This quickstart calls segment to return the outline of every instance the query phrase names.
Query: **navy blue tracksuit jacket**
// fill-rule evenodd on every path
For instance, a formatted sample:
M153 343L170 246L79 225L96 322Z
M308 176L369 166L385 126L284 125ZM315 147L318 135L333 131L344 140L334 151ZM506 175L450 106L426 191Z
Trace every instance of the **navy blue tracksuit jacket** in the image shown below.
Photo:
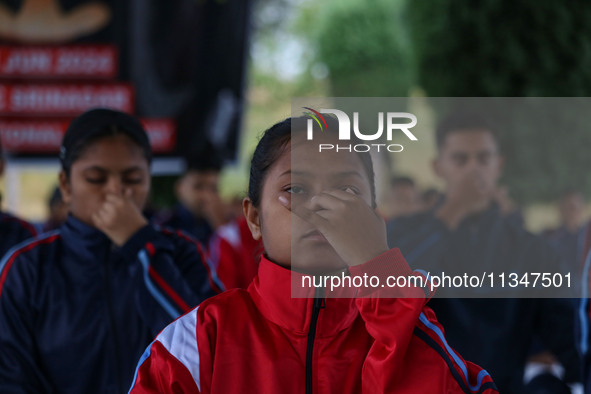
M4 212L0 212L0 258L6 254L11 248L21 242L37 235L37 231L33 225L16 217Z
M124 393L131 384L137 362L154 337L171 321L217 291L214 276L204 262L197 242L180 232L156 229L150 224L141 229L121 248L115 247L102 232L71 217L60 229L23 244L0 263L0 393Z
M568 299L522 298L433 298L429 304L434 310L445 331L449 344L466 358L480 365L490 373L501 393L523 393L523 372L533 336L539 337L543 346L557 356L566 370L566 380L571 382L580 380L580 366L575 346L574 318L575 314L572 301ZM435 273L442 264L463 271L474 270L492 272L499 269L498 262L503 261L503 267L538 267L543 273L544 267L561 267L560 259L543 239L530 233L501 215L497 207L493 205L490 209L467 218L461 222L456 230L451 231L438 219L432 211L394 220L388 224L388 240L391 247L399 247L412 269L420 268Z

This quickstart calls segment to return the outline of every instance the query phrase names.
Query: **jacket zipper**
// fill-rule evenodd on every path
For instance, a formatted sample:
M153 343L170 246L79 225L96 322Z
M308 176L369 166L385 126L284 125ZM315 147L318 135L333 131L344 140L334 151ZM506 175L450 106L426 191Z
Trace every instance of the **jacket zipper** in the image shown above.
M318 317L321 309L325 308L324 289L323 287L317 287L315 290L315 295L307 342L306 367L306 381L305 390L306 394L312 394L313 384L313 351L317 325Z
M115 320L112 307L112 302L110 290L109 260L110 256L110 252L107 252L105 260L104 268L105 278L105 293L107 309L107 313L109 322L109 326L111 331L112 343L114 347L114 359L116 378L117 386L119 390L124 390L120 392L125 392L125 388L123 386L120 372L121 370L121 361L120 357Z

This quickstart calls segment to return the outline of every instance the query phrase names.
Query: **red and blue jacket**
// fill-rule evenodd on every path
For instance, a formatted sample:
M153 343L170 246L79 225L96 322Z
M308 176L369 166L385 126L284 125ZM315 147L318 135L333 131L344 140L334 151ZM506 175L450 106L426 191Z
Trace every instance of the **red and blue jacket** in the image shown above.
M4 212L0 212L0 258L6 254L11 248L23 241L36 236L37 232L36 228L31 224L16 217Z
M291 284L300 282L301 275L273 263L262 256L258 273L248 289L234 289L209 299L165 328L148 348L140 360L130 393L414 393L497 393L489 373L476 365L465 361L448 344L432 310L425 305L426 299L422 288L411 298L380 298L381 288L357 298L292 298ZM364 264L349 269L352 276L375 273L394 275L408 275L411 271L398 250L392 250Z
M149 225L142 228L121 248L115 247L102 232L81 222L72 216L60 229L19 246L0 263L0 393L122 393L129 387L139 357L157 333L173 320L216 293L218 287L200 253L200 244L182 233L157 229Z

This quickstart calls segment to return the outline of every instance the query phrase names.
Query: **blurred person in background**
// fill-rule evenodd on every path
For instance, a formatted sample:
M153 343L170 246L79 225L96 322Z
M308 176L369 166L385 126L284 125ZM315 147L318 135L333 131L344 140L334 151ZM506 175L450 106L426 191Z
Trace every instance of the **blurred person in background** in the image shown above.
M200 252L201 246L191 237L151 226L141 212L147 199L151 183L150 169L152 154L147 134L136 118L124 113L106 109L95 109L84 113L72 121L65 134L60 151L61 170L59 180L61 194L69 209L68 219L59 229L25 244L8 255L0 267L0 393L38 393L59 392L82 393L124 393L128 387L143 350L168 323L219 291Z
M242 204L244 196L240 195L234 195L230 200L227 206L227 216L228 220L239 219L243 217Z
M522 211L520 207L510 197L508 188L503 185L497 185L493 194L493 201L499 208L500 212L506 219L510 221L515 225L523 227L525 223Z
M546 239L565 263L572 267L572 272L578 273L580 269L579 256L580 250L579 245L582 233L582 227L584 211L584 198L580 191L573 189L569 189L562 193L557 202L557 207L559 214L560 226L544 230L541 235ZM538 375L535 379L539 380L541 385L542 379L548 379L551 374L558 376L564 373L559 362L553 354L545 349L539 336L535 336L530 351L530 355L526 366L525 375L527 381L529 375ZM557 387L550 393L560 393ZM548 380L545 385L550 385L552 381ZM577 303L573 300L573 306L576 308Z
M163 215L154 221L159 225L181 230L193 236L204 245L208 244L210 238L216 229L227 221L226 209L221 199L218 188L220 172L222 167L222 161L216 154L214 148L210 147L195 155L187 160L187 169L175 184L175 193L178 203L172 212Z
M441 192L434 188L428 188L421 193L419 203L419 211L428 211L434 208L443 197Z
M390 181L390 186L387 192L384 200L379 209L380 213L385 217L389 219L393 219L398 217L410 215L416 212L419 208L419 195L413 179L407 176L395 176Z
M527 232L504 214L496 201L497 185L503 163L496 134L485 118L476 114L455 113L443 120L437 128L437 157L433 163L434 172L445 181L444 197L433 210L389 222L388 227L389 247L399 247L411 267L418 267L434 273L443 266L481 272L499 270L499 261L505 266L517 268L529 265L535 267L560 265L560 259L543 239ZM467 358L472 360L490 371L501 393L536 393L540 386L533 379L526 390L524 386L524 369L534 334L539 335L545 347L560 361L566 372L565 381L573 384L580 379L580 368L574 344L574 311L568 301L556 299L512 298L433 298L431 305L445 329L449 344ZM558 386L564 386L563 382L557 381Z
M21 242L37 235L37 230L33 225L10 214L0 210L0 259L12 248ZM0 178L3 176L5 164L1 142L0 140ZM2 196L0 192L0 209L2 205ZM10 187L10 185L6 185L6 189Z
M61 193L58 185L53 190L48 200L48 213L49 213L47 221L43 223L42 228L43 232L46 232L54 230L58 228L67 220L68 212L68 208L67 204L63 201Z
M579 262L580 258L577 254L581 251L579 246L584 218L585 201L582 192L573 188L562 193L557 203L560 223L557 228L549 229L545 230L542 234L562 257L567 262L578 269L580 267Z
M590 348L591 340L591 305L590 300L591 290L591 220L587 220L581 228L577 248L578 253L576 260L579 265L581 274L581 299L579 300L577 312L577 332L578 336L577 340L577 344L583 365L583 382L585 389L585 394L591 394L591 352ZM571 196L571 200L570 204L566 204L562 209L566 212L570 211L572 215L573 226L574 228L574 212L578 210L573 205L577 205L576 200ZM568 209L566 205L571 205Z

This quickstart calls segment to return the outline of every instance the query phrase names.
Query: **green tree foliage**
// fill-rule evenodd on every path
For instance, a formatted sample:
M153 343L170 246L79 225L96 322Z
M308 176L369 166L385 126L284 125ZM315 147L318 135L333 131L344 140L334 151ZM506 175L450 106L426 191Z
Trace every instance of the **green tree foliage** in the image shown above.
M412 84L408 61L409 57L400 18L401 1L383 0L334 0L321 3L306 14L311 42L316 47L318 59L329 68L333 96L406 96Z
M408 1L405 12L414 52L412 63L419 83L428 96L476 97L591 97L591 3L581 1L563 2L532 0L515 1L501 0L462 1L434 0L428 2ZM565 188L576 187L590 194L591 184L585 174L591 167L591 156L587 153L591 145L591 134L585 124L585 112L578 108L569 112L567 104L555 102L549 107L546 103L536 102L530 110L520 114L508 108L506 113L515 124L499 130L506 159L504 180L514 196L522 202L535 202L552 200ZM573 114L579 124L568 124ZM542 121L551 114L551 121Z
M405 96L411 87L420 87L429 97L586 97L591 95L591 3L580 0L561 2L546 0L479 0L388 1L384 0L335 0L319 4L309 18L314 21L311 36L317 47L317 57L330 69L330 79L334 96ZM505 157L504 182L521 203L549 201L566 188L577 187L591 195L591 178L584 176L591 167L591 156L587 152L591 146L591 133L586 126L584 111L577 110L578 124L570 128L567 105L558 104L563 114L554 114L553 124L526 117L531 116L544 117L544 113L553 109L536 102L532 109L521 114L508 107L504 115L514 123L499 130Z
M499 0L463 1L433 0L428 2L408 1L406 15L414 47L414 62L421 87L431 96L589 96L591 89L591 4L583 1L558 2L547 0L527 0L519 1Z

